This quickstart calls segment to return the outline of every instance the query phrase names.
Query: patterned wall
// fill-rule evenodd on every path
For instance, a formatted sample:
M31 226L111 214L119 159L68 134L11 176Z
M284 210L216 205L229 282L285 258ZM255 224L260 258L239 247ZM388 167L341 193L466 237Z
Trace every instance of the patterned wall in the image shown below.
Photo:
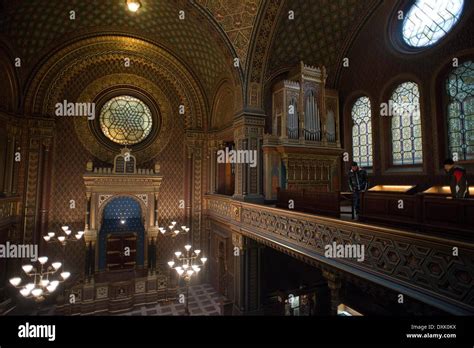
M198 0L199 3L207 8L211 12L215 19L226 33L233 45L243 65L246 66L249 45L252 34L254 22L260 5L262 1L258 0Z
M286 1L277 26L270 52L266 75L267 77L280 68L287 66L292 67L302 60L309 65L325 65L328 71L328 85L330 88L334 84L336 71L340 65L341 54L345 48L346 41L354 33L357 26L372 6L373 1L347 0L343 1L323 0L292 0ZM294 11L294 20L288 20L289 11Z

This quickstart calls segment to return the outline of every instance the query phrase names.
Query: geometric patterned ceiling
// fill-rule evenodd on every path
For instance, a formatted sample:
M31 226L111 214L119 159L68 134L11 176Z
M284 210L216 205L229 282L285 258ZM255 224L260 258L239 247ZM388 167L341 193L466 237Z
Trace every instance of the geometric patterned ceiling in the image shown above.
M306 65L324 65L327 69L328 74L327 85L333 88L338 70L342 63L342 56L358 27L380 1L358 0L288 0L283 7L270 48L265 74L265 80L282 68L294 67L302 59ZM288 20L288 13L292 9L295 15L294 20Z
M254 24L262 0L197 0L198 3L206 8L213 16L216 21L221 27L228 37L234 48L243 66L245 67Z
M208 96L223 75L232 73L232 69L230 52L225 47L224 40L203 16L198 18L189 2L184 2L177 0L141 0L142 6L136 14L128 11L124 0L37 0L19 1L3 2L5 9L0 15L0 35L4 35L22 58L22 62L31 68L44 54L53 49L60 43L82 32L93 32L116 31L120 33L129 33L149 38L172 51L175 56L179 57L198 78L203 86ZM186 12L186 20L180 20L177 13L183 8ZM76 20L70 20L69 16L71 10L75 10Z

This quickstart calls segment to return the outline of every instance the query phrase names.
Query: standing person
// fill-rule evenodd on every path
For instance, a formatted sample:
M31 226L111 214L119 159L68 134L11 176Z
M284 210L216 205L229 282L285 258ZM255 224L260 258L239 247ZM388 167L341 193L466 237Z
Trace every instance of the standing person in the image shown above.
M466 170L462 167L455 165L453 160L451 158L444 160L444 169L448 176L450 183L451 194L453 198L469 198L469 186L467 180L467 175Z
M358 166L357 162L353 162L349 174L349 187L351 192L353 192L353 203L357 216L360 212L360 192L366 191L368 187L368 183L367 172L363 169Z

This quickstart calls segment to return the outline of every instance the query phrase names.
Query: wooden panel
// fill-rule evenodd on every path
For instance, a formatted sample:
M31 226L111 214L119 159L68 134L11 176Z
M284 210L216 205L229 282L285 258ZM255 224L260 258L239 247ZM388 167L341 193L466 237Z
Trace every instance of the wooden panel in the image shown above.
M360 219L364 221L375 221L385 223L389 223L411 225L413 228L417 226L419 218L421 206L419 201L420 197L416 195L409 195L401 193L390 193L366 192L361 194L361 210Z
M136 264L136 254L137 238L135 234L123 234L119 235L115 234L116 235L110 235L107 239L107 250L106 255L107 269L114 270L134 268ZM126 255L124 251L127 247L130 253Z
M277 207L285 209L289 209L289 202L291 199L294 203L294 210L309 213L325 215L335 217L340 217L340 196L338 192L319 192L315 191L309 192L305 190L298 191L294 191L278 189L278 201L276 204Z

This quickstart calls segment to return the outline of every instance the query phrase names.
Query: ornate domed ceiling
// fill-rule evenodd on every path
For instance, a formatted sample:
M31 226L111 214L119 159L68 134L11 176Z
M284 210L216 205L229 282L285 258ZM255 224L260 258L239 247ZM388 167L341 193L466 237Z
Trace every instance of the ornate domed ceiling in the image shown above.
M289 0L285 1L275 0L266 0L262 6L262 15L256 26L250 49L250 58L248 74L248 82L265 82L273 75L291 68L298 64L301 60L310 65L325 65L328 72L327 84L332 87L336 87L338 73L342 64L342 60L354 38L369 16L381 2L381 0ZM293 11L294 19L289 21L289 11Z
M125 0L75 0L71 1L55 0L32 0L30 1L13 1L4 4L5 10L0 18L0 31L14 47L16 55L22 58L22 64L27 67L19 77L24 81L27 77L24 71L29 71L46 55L65 42L77 37L92 36L97 34L112 33L128 34L156 42L165 47L185 63L190 71L195 74L207 93L211 94L220 77L236 73L232 67L232 54L225 42L225 37L212 27L210 22L191 2L172 0L163 1L141 0L142 6L136 14L127 10ZM179 19L179 10L185 10L185 19ZM75 19L70 20L70 11L74 11Z
M260 84L260 88L273 76L292 67L301 60L310 65L326 65L328 72L328 86L336 87L342 60L358 31L382 0L210 0L140 0L142 5L136 14L127 10L125 0L70 0L33 0L27 1L0 1L3 8L0 12L0 41L5 40L12 49L11 56L22 58L22 69L16 69L23 95L37 71L45 61L57 51L78 40L107 35L121 35L143 40L166 49L187 69L198 83L205 97L208 109L212 104L221 82L226 79L233 81L233 85L245 93L244 104L248 102L247 90L253 82ZM233 65L233 59L237 56L241 61L241 67L236 69ZM185 10L185 19L179 19L179 10ZM295 15L294 20L287 20L290 9ZM70 20L70 11L74 11L75 19Z

